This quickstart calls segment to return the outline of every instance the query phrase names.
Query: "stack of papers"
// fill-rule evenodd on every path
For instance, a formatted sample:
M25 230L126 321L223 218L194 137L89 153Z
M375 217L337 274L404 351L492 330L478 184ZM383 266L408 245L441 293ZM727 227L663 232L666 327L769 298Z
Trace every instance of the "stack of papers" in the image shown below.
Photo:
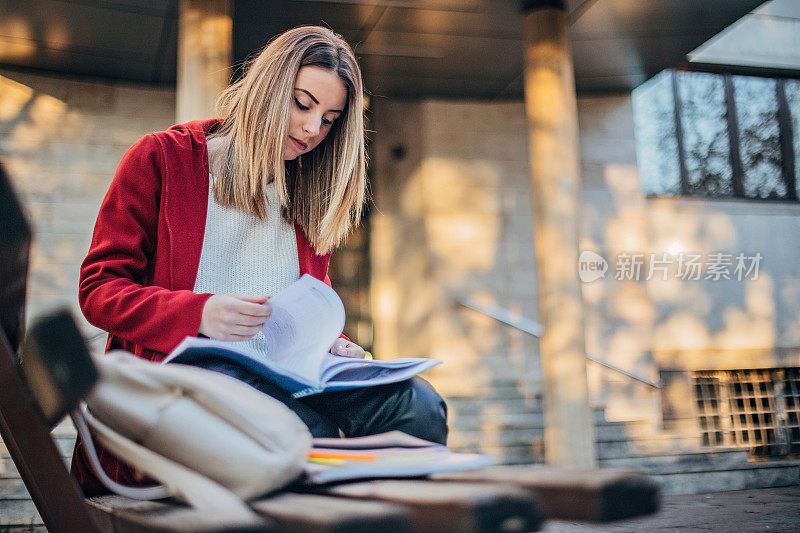
M322 484L344 480L370 478L419 477L437 472L472 469L494 464L494 458L488 455L456 453L441 445L413 437L399 431L393 431L378 435L348 439L315 439L305 469L305 481L310 484Z

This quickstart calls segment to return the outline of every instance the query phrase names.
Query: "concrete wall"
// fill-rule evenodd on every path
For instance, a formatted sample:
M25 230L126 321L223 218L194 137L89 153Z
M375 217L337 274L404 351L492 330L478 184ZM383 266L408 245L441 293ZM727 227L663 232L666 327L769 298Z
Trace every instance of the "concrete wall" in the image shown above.
M374 119L373 186L376 207L372 215L372 299L376 355L424 355L440 358L444 364L432 370L428 377L447 398L451 413L451 445L460 449L489 451L508 461L530 461L538 455L531 442L541 437L538 346L535 339L458 304L467 297L485 305L498 305L525 316L536 319L536 281L524 116L521 103L453 103L435 101L418 103L382 102L376 106Z
M419 103L380 102L375 111L374 188L377 208L372 220L373 288L376 354L423 354L441 358L445 363L430 373L431 380L451 400L454 445L496 452L507 461L525 457L524 444L515 437L533 435L539 420L530 413L540 392L537 341L456 304L464 295L513 310L536 320L536 290L523 102L496 103L428 101ZM581 248L595 251L610 263L606 278L584 284L587 353L655 382L663 369L742 368L798 364L800 313L800 254L800 205L679 198L647 199L641 191L637 168L630 95L579 98L579 115L583 190L582 195ZM590 386L595 404L605 407L608 419L660 421L662 405L659 391L589 362ZM680 252L701 254L705 263L714 252L763 256L757 280L676 280L676 254ZM615 280L619 254L660 254L668 252L668 280L648 279L648 260L638 280ZM691 417L691 392L685 381L667 390Z
M85 322L77 306L77 287L79 266L87 251L99 207L123 153L141 136L170 126L174 121L175 90L41 75L0 70L0 157L11 177L12 183L26 210L35 232L29 277L27 319L59 306L70 307L90 335L97 331Z
M657 382L660 370L739 368L794 365L800 364L800 271L798 247L800 241L800 204L687 198L644 198L637 170L631 102L628 95L612 97L586 97L579 99L579 113L583 187L582 248L596 251L611 263L605 279L583 284L587 324L587 352ZM657 418L661 413L660 397L654 390L596 366L591 371L595 399L605 405L610 419ZM731 280L704 279L713 253L762 255L757 279L736 280L731 267ZM622 253L643 253L646 259L639 281L615 280L614 264ZM704 265L701 280L684 280L677 277L677 253L700 254ZM668 404L681 404L682 417L692 416L691 391L683 381L663 391ZM660 260L665 252L669 261L666 281L658 274L647 280L650 253Z

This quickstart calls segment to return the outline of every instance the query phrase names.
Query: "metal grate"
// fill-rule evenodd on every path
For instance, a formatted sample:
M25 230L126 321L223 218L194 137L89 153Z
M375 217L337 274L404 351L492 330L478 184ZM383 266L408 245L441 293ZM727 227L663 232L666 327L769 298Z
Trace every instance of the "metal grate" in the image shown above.
M774 401L773 370L737 370L729 373L729 379L726 384L728 394L730 427L729 432L733 446L751 447L751 454L761 456L778 454L777 424Z
M767 457L800 453L800 368L783 368L779 369L749 369L694 372L694 378L697 412L703 444L707 446L732 446L748 448L752 456Z
M698 412L698 417L702 433L702 441L704 446L725 445L723 429L720 411L720 381L718 377L712 376L701 375L695 377L695 389Z
M800 368L788 368L785 372L783 392L785 415L785 421L783 424L787 438L787 443L790 454L800 454Z

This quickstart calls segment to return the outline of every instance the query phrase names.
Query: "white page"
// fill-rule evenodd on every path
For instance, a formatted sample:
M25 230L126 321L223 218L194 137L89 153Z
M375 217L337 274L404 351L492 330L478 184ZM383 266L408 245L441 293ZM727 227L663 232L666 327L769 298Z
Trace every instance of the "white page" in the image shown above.
M324 283L307 274L267 301L272 308L272 313L262 329L266 339L269 358L282 366L289 368L313 382L317 382L321 370L321 366L331 345L341 332L344 326L345 318L343 304L334 290Z
M432 473L474 469L492 465L495 462L493 456L481 454L453 453L443 447L430 449L421 455L415 450L401 449L361 450L365 453L376 452L379 458L374 461L347 461L341 466L322 464L310 461L305 464L306 484L321 484L350 479L392 477L414 477L428 475ZM384 453L389 456L380 458Z
M442 448L445 446L419 438L397 430L393 430L388 432L360 437L344 438L334 438L316 437L312 439L312 446L315 448L324 448L352 450L388 448L396 447L413 448Z

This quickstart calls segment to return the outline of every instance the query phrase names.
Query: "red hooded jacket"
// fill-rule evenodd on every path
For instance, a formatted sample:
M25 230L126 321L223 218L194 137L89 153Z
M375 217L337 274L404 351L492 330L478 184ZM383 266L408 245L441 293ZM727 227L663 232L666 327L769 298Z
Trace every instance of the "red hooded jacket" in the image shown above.
M197 336L204 305L211 294L197 294L193 292L204 237L209 185L209 169L206 136L218 126L219 120L213 119L172 126L169 130L147 135L134 144L124 155L99 211L89 251L80 271L79 298L81 308L88 322L110 333L106 349L122 349L152 361L159 361L187 336ZM295 225L300 273L307 273L330 284L327 273L330 254L317 256L299 225ZM71 473L87 495L106 492L92 473L84 456L83 443L78 439L73 457ZM137 485L128 467L107 451L98 448L102 465L111 478L128 485Z

